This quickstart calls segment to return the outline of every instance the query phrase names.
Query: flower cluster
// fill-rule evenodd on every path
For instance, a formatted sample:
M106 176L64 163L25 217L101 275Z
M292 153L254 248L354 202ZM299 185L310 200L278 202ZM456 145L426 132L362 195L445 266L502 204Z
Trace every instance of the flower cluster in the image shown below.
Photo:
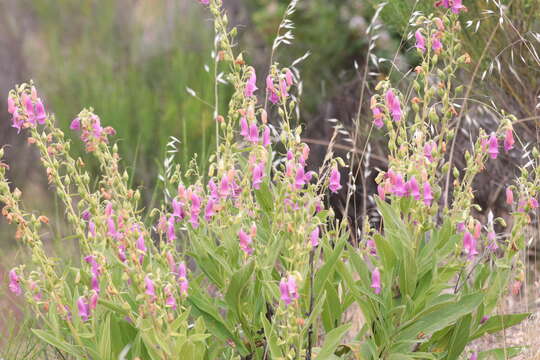
M85 143L87 152L91 152L95 151L99 144L108 144L108 136L117 134L116 132L111 126L102 127L100 118L90 110L83 110L76 118L72 120L70 127L71 130L77 131L81 131L81 140Z
M43 103L40 97L39 98L35 87L31 86L29 91L26 89L21 89L17 92L13 91L8 95L7 103L8 111L12 116L12 127L16 128L19 132L23 129L31 127L36 127L38 124L42 125L45 123L47 116Z

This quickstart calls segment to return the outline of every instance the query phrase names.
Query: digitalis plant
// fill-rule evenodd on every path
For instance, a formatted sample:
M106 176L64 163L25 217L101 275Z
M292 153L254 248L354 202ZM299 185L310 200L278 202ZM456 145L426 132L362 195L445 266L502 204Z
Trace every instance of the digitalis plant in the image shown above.
M230 30L220 0L200 1L213 14L216 36L215 60L228 68L226 79L234 90L226 112L216 110L218 145L206 175L193 166L184 171L177 165L165 180L165 201L158 208L147 211L151 219L147 222L138 204L140 191L128 188L128 174L122 171L116 146L109 144L116 131L103 125L92 109L85 109L72 121L71 128L101 165L101 178L92 181L84 169L84 160L70 157L70 143L45 108L33 84L22 84L9 93L8 103L14 127L29 134L29 142L38 148L49 182L64 205L66 225L80 246L80 264L63 267L43 249L48 219L23 209L20 190L11 188L4 166L0 167L0 201L5 204L2 215L17 226L17 238L32 251L32 263L15 268L9 273L10 290L26 299L42 326L34 331L39 339L76 358L97 359L135 358L146 359L457 359L470 341L520 322L527 314L502 315L493 313L518 265L516 255L524 246L523 236L540 184L539 173L526 171L507 191L507 201L512 207L513 227L506 235L494 233L495 218L485 225L472 218L473 200L472 181L491 158L496 160L503 137L506 151L513 149L512 116L502 116L499 129L490 135L482 131L466 157L467 167L461 172L452 167L453 142L458 133L456 104L461 88L454 83L459 67L469 61L456 40L459 14L464 8L459 1L440 3L454 14L417 17L415 39L421 61L409 90L403 93L386 80L379 83L371 104L375 126L389 133L389 170L378 175L377 205L383 221L378 229L366 219L359 249L349 245L348 221L336 221L333 210L325 207L326 195L343 189L339 168L344 161L329 155L318 173L306 170L310 147L301 142L297 106L298 78L295 70L273 62L265 79L265 94L258 86L256 71L233 49L235 29ZM347 313L358 310L363 318L359 333L353 332ZM271 127L267 108L277 115ZM454 181L444 188L446 178Z

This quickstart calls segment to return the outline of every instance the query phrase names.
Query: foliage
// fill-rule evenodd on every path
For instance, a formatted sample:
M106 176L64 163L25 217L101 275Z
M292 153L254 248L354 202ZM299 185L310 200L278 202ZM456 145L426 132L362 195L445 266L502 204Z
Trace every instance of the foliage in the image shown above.
M117 131L103 124L93 109L83 109L69 127L79 135L86 151L99 164L100 176L92 181L83 159L71 156L71 143L56 125L54 116L46 112L33 84L22 84L9 93L8 105L14 126L30 134L29 142L38 147L48 180L65 206L65 216L80 245L81 263L64 267L46 253L42 241L50 221L23 208L20 190L10 188L4 166L0 166L0 199L6 219L17 226L17 238L32 251L32 262L10 271L10 290L24 297L41 325L32 330L36 337L60 351L77 358L109 359L114 358L185 359L415 359L458 359L472 340L519 323L529 314L493 314L509 284L518 289L523 279L517 254L525 247L524 234L540 190L540 167L524 170L506 192L512 220L506 234L495 234L495 223L506 225L503 219L491 219L484 225L470 216L475 208L471 186L476 175L498 157L501 140L506 151L515 151L513 135L514 116L492 109L499 117L499 129L488 135L482 129L466 155L466 168L461 172L453 167L453 152L460 116L457 103L464 89L455 81L457 71L471 60L459 43L460 2L451 2L452 10L433 9L434 14L413 16L416 46L421 62L410 79L410 87L398 89L389 79L379 82L371 104L375 126L388 135L389 170L378 175L379 192L376 201L380 219L365 219L360 244L351 244L348 220L336 221L333 211L325 206L328 192L347 191L348 208L353 188L342 186L340 168L346 165L330 151L318 173L304 171L310 148L300 141L301 128L290 125L297 121L298 68L271 63L263 89L259 89L255 69L234 52L236 28L230 29L220 0L205 2L214 19L217 50L215 60L227 68L224 78L233 90L227 109L215 105L219 125L216 152L209 157L208 171L201 171L195 163L185 170L171 163L166 169L164 203L148 212L149 222L140 206L141 191L129 189L129 175L121 169L118 146L108 144ZM273 49L287 42L296 2L292 1L285 11ZM352 310L362 316L360 327L345 319ZM276 110L278 127L269 125L267 109ZM540 155L534 149L531 161L535 165ZM347 181L354 184L356 173L350 171ZM264 104L255 96L264 93Z

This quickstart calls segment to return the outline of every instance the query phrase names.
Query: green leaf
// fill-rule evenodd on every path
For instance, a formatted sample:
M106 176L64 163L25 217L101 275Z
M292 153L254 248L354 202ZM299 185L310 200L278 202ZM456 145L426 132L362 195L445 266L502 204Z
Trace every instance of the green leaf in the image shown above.
M279 359L283 357L283 354L280 347L279 348L277 336L272 326L266 317L265 314L261 313L260 317L263 325L265 336L267 340L270 351L271 357L273 359Z
M324 360L329 358L333 355L341 340L345 335L351 326L350 322L349 324L345 324L339 327L334 329L326 334L324 343L317 355L316 360Z
M50 333L43 330L36 329L32 329L32 332L39 338L52 346L73 356L78 357L83 357L84 353L80 351L77 347L57 338Z
M99 334L99 353L102 359L106 359L114 357L111 351L111 343L110 312L105 317L105 321L101 324Z
M478 360L485 360L489 359L494 360L505 360L509 358L512 358L518 355L523 351L523 347L508 347L504 348L500 348L484 351L478 354Z
M462 297L459 301L447 303L439 305L437 309L420 317L409 324L399 329L395 340L402 341L406 341L415 339L422 333L425 335L429 335L455 322L459 319L475 310L480 304L483 298L483 294L479 293L473 294Z
M314 285L314 293L316 296L320 293L324 286L326 281L332 272L336 263L340 257L346 243L345 237L340 237L331 255L327 257L325 255L325 263L317 272L315 276ZM330 249L328 246L325 250Z
M519 313L521 314L516 314L496 315L491 317L471 336L470 341L478 338L486 334L490 334L495 333L518 324L529 316L530 316L530 313Z
M255 264L253 260L251 262L233 274L229 286L225 295L225 300L229 306L230 310L239 318L241 317L241 305L243 297L244 288L249 284L249 280L253 273Z
M262 207L265 212L270 213L273 211L273 201L271 192L269 186L266 182L264 182L260 184L260 188L259 190L255 190L255 194L257 201Z
M472 317L470 313L464 317L460 319L457 323L455 327L448 347L448 351L447 360L453 360L458 359L459 355L462 353L469 341L470 325L471 327Z

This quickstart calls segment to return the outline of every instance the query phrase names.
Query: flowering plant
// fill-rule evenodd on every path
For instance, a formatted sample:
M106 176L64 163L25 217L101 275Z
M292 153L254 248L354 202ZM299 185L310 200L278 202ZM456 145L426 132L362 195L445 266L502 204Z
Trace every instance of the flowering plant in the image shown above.
M333 210L325 208L326 193L343 190L339 167L345 164L329 152L319 172L305 171L310 148L300 140L301 127L295 127L298 79L297 70L272 63L265 81L265 105L259 104L256 70L233 52L235 29L230 30L219 0L200 1L212 12L217 36L215 61L228 64L227 79L234 89L227 111L220 114L216 101L217 149L211 158L208 174L200 174L195 165L182 172L179 166L167 169L163 205L149 211L150 221L145 221L138 203L140 192L129 188L127 173L121 171L116 145L108 145L115 129L102 126L99 116L90 109L83 110L70 125L100 164L103 175L94 183L84 169L84 160L70 157L70 143L46 111L33 84L21 84L7 97L15 128L30 132L29 142L37 146L50 183L63 203L69 228L80 245L80 264L62 267L44 251L42 240L49 219L24 210L19 189L11 190L4 167L0 167L0 201L5 204L2 215L17 225L17 238L32 250L32 264L9 271L9 289L25 298L42 323L34 332L41 340L76 358L122 358L171 359L181 357L191 359L322 359L345 358L379 359L428 358L457 359L471 340L520 322L527 314L491 315L518 263L515 254L524 247L523 232L540 186L539 174L526 172L507 191L507 201L512 208L513 226L507 237L495 233L496 218L483 225L471 217L473 205L472 180L486 165L487 158L496 159L502 137L506 151L513 149L512 116L503 116L499 130L489 135L482 131L466 158L467 165L462 174L451 165L456 132L452 119L458 116L454 102L460 91L452 82L459 67L468 61L451 32L460 30L457 19L464 7L457 1L440 3L453 14L417 18L416 45L422 60L409 91L402 93L386 80L379 83L371 104L375 127L388 131L389 169L378 176L377 207L383 219L379 226L365 218L360 247L350 246L348 221L336 221ZM343 319L354 308L363 318L359 327ZM267 108L274 109L280 126L269 125ZM287 14L293 12L296 1L291 2Z

